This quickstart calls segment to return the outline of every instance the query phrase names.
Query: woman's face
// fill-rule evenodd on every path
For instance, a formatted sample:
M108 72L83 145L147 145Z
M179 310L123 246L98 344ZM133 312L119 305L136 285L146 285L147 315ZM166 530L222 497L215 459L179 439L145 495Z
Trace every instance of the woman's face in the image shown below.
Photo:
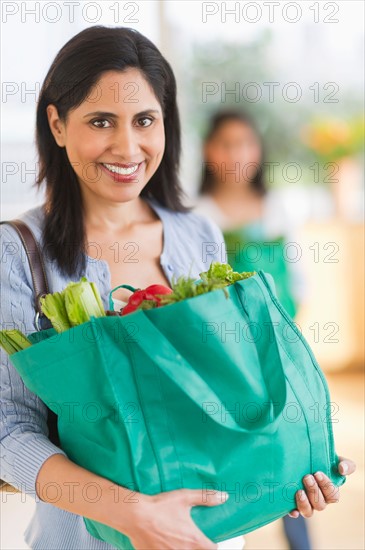
M204 150L204 159L205 163L210 163L209 168L214 174L215 179L218 183L233 186L236 184L248 183L255 175L260 165L262 155L260 142L255 132L249 125L237 120L230 120L223 123L205 145Z
M69 112L65 123L60 120L55 105L48 105L47 111L50 127L58 145L65 148L70 162L77 175L82 191L95 199L101 199L113 202L125 202L136 198L156 171L162 159L165 145L165 138L162 108L151 87L138 69L130 68L124 72L110 71L103 74L99 81L82 104Z

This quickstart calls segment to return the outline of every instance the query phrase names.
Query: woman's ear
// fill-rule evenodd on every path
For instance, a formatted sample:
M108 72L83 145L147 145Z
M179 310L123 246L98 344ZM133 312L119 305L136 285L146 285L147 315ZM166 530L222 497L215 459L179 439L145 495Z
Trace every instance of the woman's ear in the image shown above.
M66 135L65 126L59 117L57 109L52 103L46 107L49 126L52 133L56 142L60 147L64 147L66 142Z

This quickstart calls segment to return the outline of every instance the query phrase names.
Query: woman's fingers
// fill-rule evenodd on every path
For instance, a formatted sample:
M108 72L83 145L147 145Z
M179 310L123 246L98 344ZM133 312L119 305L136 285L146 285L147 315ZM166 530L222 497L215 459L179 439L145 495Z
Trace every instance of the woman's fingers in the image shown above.
M295 496L297 505L297 508L301 515L307 518L311 517L313 514L313 509L304 490L300 490L298 491L297 491Z
M301 490L297 491L295 496L297 505L297 509L292 510L288 515L296 519L300 514L307 518L312 516L314 510L321 511L325 509L327 504L335 503L339 502L339 490L323 472L318 472L313 475L306 475L303 479L305 490ZM339 456L338 472L342 475L349 475L355 472L356 468L356 464L350 459Z
M337 503L339 500L339 487L336 487L330 480L323 472L317 472L315 475L315 479L316 479L320 490L327 504L333 503Z
M339 459L338 470L341 475L349 475L355 472L356 468L356 464L350 459L345 458L345 457L340 456L338 457Z
M317 472L314 476L310 475L305 476L303 479L305 490L297 491L296 496L297 507L299 512L305 517L308 518L312 516L314 510L321 511L325 509L327 504L339 502L339 488L334 485L326 475L321 472Z
M303 479L306 494L309 501L314 510L320 511L324 510L326 506L326 501L321 489L323 488L317 483L317 479L312 475L306 475ZM323 479L322 480L322 484L324 484Z

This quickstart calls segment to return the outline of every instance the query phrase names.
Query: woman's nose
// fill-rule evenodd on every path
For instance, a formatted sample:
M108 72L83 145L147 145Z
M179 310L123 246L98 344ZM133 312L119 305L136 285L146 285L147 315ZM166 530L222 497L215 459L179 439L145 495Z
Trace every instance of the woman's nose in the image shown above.
M138 160L137 157L140 152L140 147L138 137L132 128L123 127L113 134L113 140L110 149L111 153L117 157L128 162Z

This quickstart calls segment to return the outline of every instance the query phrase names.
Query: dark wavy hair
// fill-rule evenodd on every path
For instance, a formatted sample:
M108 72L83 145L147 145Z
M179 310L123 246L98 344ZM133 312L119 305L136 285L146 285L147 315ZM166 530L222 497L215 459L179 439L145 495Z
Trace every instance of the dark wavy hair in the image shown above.
M252 118L246 113L240 110L230 109L232 110L219 111L212 116L210 120L207 132L204 138L204 143L210 141L223 125L230 122L235 121L241 122L243 125L248 126L253 130L259 141L261 150L261 162L253 178L250 183L252 188L260 195L265 195L268 191L263 168L264 164L265 150L262 138ZM210 170L209 164L204 161L203 165L201 182L200 183L199 194L210 194L216 183L215 174L215 170Z
M49 104L55 104L61 120L66 121L68 112L82 103L87 97L92 88L106 71L124 71L130 68L138 68L151 86L162 108L166 141L164 155L158 168L142 191L140 196L148 196L155 199L162 205L175 211L183 212L191 210L181 202L185 195L180 185L178 175L181 147L180 122L176 96L176 81L170 65L151 41L134 29L122 27L108 27L97 25L83 30L67 42L57 54L44 80L37 107L36 120L36 143L39 160L39 168L35 184L39 189L45 181L46 188L45 221L43 232L43 243L51 259L56 261L61 271L70 276L80 275L85 271L86 261L82 197L78 179L68 159L65 148L58 146L50 130L46 109Z

